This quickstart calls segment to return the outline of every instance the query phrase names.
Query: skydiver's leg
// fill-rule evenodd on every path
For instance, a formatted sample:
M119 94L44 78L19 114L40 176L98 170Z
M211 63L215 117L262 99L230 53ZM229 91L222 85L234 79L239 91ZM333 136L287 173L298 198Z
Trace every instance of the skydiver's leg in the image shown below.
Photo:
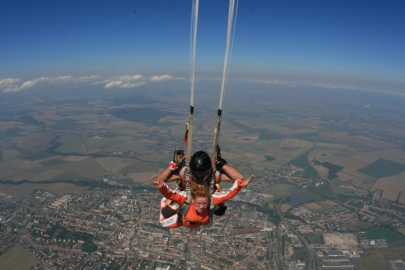
M225 214L227 207L225 204L216 205L218 206L218 209L214 211L214 215L219 216L223 216Z
M172 216L176 214L177 216L179 205L176 203L172 202L172 201L165 198L162 198L160 206L161 214L162 217L166 219L166 218L170 218Z
M180 218L178 214L178 210L174 211L172 207L170 206L170 202L167 202L166 198L162 198L160 205L161 212L160 215L160 222L162 227L169 228L175 228L183 226L183 225ZM170 216L165 217L163 214L164 211L167 216L171 210L173 214ZM166 209L167 207L167 210L163 210Z
M220 168L221 176L220 181L227 182L234 182L238 179L244 179L243 175L241 174L239 170L232 166L228 164L224 164L226 165L223 165L221 169Z

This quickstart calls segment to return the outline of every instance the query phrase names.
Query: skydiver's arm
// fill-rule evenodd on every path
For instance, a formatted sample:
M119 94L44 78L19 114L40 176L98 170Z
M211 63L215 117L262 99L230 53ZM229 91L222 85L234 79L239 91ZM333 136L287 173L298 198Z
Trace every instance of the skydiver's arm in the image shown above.
M244 180L240 179L237 179L234 183L234 184L230 189L223 192L215 192L212 196L213 201L215 206L216 205L222 204L226 201L231 199L235 196L237 195L240 190L248 185L253 178L255 176L252 174L248 179Z
M221 176L220 181L225 182L229 182L233 183L234 182L238 179L244 179L243 175L234 167L228 164L226 164L222 166L222 172Z
M187 193L183 191L177 192L169 188L168 185L163 182L157 175L153 175L150 179L153 186L159 190L165 198L173 201L179 204L183 204L187 199Z
M163 182L168 183L166 182L171 182L175 181L180 178L179 175L178 170L173 170L169 167L167 167L160 172L159 177Z
M173 160L169 162L168 167L162 170L160 174L159 173L159 177L164 183L171 182L175 181L179 179L180 179L179 174L179 170L180 170L179 166L184 163L185 156L184 155L184 151L182 150L175 150L173 154Z

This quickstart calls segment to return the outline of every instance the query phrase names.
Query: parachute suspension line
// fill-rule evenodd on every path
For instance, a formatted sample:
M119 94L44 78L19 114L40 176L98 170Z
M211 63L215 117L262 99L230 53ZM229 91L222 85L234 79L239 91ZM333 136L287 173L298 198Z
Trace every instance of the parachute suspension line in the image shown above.
M189 38L192 38L191 43L191 95L190 106L194 108L194 88L195 72L196 52L196 46L197 32L198 16L199 4L199 0L193 0L192 20L191 31L191 37ZM192 114L191 110L190 113Z
M229 54L231 42L231 36L233 45L233 31L236 24L236 19L234 22L235 4L235 0L230 0L229 3L228 24L226 46L224 63L223 74L222 78L221 91L219 105L217 115L217 120L215 125L214 132L213 149L211 159L215 160L217 153L216 146L218 143L218 139L220 130L220 126L222 113L222 107L225 88L228 71L229 59Z
M194 104L194 92L195 70L196 48L197 28L198 18L199 0L193 0L193 4L192 11L190 45L191 57L191 90L190 107L190 111L189 118L187 124L185 138L185 143L187 147L187 152L186 154L189 158L191 155L193 130L194 118L193 120Z
M232 29L232 41L231 41L229 57L228 65L230 65L231 61L233 48L234 42L234 40L236 29L237 16L238 10L238 0L236 0L236 3L235 12ZM229 73L229 69L227 69L227 71L226 78L227 78ZM226 85L225 84L224 95L225 96L226 89Z

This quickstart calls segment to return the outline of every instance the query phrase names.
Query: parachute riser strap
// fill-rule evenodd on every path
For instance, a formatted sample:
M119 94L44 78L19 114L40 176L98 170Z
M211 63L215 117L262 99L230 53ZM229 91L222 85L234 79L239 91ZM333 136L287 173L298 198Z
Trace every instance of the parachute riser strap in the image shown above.
M189 192L191 188L190 183L190 178L191 174L189 165L189 161L187 158L185 161L184 180L186 184L186 191Z
M191 156L192 146L193 128L194 120L193 115L191 112L193 111L193 107L190 107L190 113L188 121L186 128L186 132L185 141L187 148L186 156L190 157Z
M216 147L218 145L218 141L220 130L221 121L221 117L219 114L215 125L214 132L214 136L213 145L212 149L213 149L211 157L213 161L214 160L215 160L217 156L217 152Z
M216 209L216 208L213 201L211 195L209 199L210 200L209 203L210 208L209 209L209 214L210 218L212 218Z
M190 205L192 199L190 190L185 191L187 192L187 200L180 206L179 213L180 216L184 217L186 216L189 209Z
M211 195L213 192L214 194L216 181L215 178L215 172L213 172L211 176L211 179L209 187L210 187L210 191Z

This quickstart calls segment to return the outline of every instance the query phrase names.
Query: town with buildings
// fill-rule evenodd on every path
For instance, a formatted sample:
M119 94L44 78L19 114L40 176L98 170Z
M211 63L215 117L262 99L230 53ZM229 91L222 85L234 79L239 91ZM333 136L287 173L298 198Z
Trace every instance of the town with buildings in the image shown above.
M287 201L286 197L275 200L273 195L260 192L263 185L268 182L293 184L302 190L311 186L315 188L320 186L319 181L296 176L294 169L285 168L266 178L258 179L231 201L227 202L228 209L224 216L216 217L213 225L194 229L183 228L171 229L161 228L159 221L159 202L162 195L148 183L127 187L126 182L108 174L101 179L107 186L94 189L87 195L70 194L58 195L38 189L14 202L11 195L0 193L0 255L6 253L18 244L38 260L32 269L289 269L293 270L306 269L356 269L355 260L361 257L365 249L388 248L386 239L368 239L363 232L350 232L344 226L351 223L365 221L375 224L382 223L380 211L392 215L392 227L404 227L404 213L396 208L384 209L373 202L373 196L351 198L342 203L330 200L299 204L288 211L280 211L280 205ZM386 262L394 269L402 269L403 262L399 258Z

